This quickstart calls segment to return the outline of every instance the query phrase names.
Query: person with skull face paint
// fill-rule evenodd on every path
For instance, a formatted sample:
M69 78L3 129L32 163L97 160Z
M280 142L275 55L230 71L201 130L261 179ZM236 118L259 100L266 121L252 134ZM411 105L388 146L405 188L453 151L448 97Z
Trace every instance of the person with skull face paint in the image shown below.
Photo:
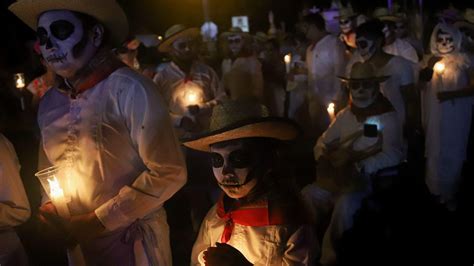
M346 74L349 75L352 67L356 62L367 62L372 63L375 67L377 75L390 76L390 78L381 84L381 92L391 103L395 109L399 117L400 125L414 130L406 130L406 133L417 129L418 105L418 98L415 87L415 77L413 69L413 64L409 61L399 56L395 56L387 53L383 50L384 40L383 28L384 24L378 20L372 20L363 24L356 29L356 40L358 49L349 62L346 68Z
M341 89L340 84L337 79L337 75L343 75L345 64L345 51L344 46L337 37L330 34L326 31L326 23L323 17L319 13L307 15L303 19L303 26L306 37L311 43L307 49L306 56L306 62L308 71L309 99L309 113L317 131L318 136L326 129L330 121L327 109L330 103L335 102L338 104L341 94Z
M461 174L467 151L471 123L474 89L470 84L468 68L469 62L467 55L461 52L462 40L462 33L452 25L441 23L435 27L431 36L430 48L433 55L427 59L426 67L420 75L422 88L423 125L426 137L425 145L426 167L426 183L431 193L439 197L440 202L445 204L450 211L456 209L456 196L461 180Z
M384 26L383 31L385 38L383 49L386 53L393 55L400 56L410 61L414 64L418 64L419 60L418 55L414 47L409 43L397 37L395 30L396 28L396 23L402 22L402 18L395 15L391 14L387 8L377 8L374 12L373 17L383 22Z
M299 193L292 185L291 180L287 178L280 157L279 147L282 141L294 139L299 133L298 126L286 119L269 117L269 112L266 107L257 103L239 100L224 102L214 108L209 132L197 138L186 140L183 144L190 148L210 153L212 166L215 178L224 193L218 201L209 211L203 222L192 252L191 265L308 265L312 265L312 256L318 254L313 239L313 233L311 223Z
M60 167L67 172L69 186L67 190L70 201L67 206L72 217L64 218L59 216L54 205L45 196L40 211L40 219L50 231L56 231L67 240L69 260L70 265L171 265L171 256L165 210L161 207L186 181L186 170L178 141L175 135L166 106L152 81L127 67L115 57L108 45L117 45L125 39L128 29L127 17L115 0L83 0L71 1L49 0L19 0L10 6L10 10L30 27L36 30L42 54L52 68L63 80L43 96L38 113L38 123L41 130L43 152L50 164Z
M365 16L355 13L350 5L348 7L344 7L339 10L339 15L335 18L339 20L339 25L341 32L339 37L346 47L346 50L351 56L353 51L356 47L355 32L355 28L359 25L365 22Z
M227 96L220 83L218 76L212 68L197 60L197 49L200 32L198 28L188 28L183 25L174 25L168 29L165 35L165 39L161 42L158 48L160 52L168 53L172 60L161 68L154 77L154 81L158 86L168 105L173 122L179 137L186 136L204 130L208 128L210 114L213 106Z
M320 261L321 265L334 265L338 262L336 248L344 232L352 227L353 217L362 204L362 200L376 189L386 189L397 176L397 166L403 161L403 139L398 117L391 103L379 91L380 83L390 78L386 76L376 76L375 67L370 63L358 63L353 66L350 77L339 77L349 87L351 103L337 115L335 120L318 140L314 150L314 155L317 162L317 177L315 183L306 186L303 190L303 194L311 204L317 215L317 229L331 215L330 222L322 241L322 255Z
M265 103L264 94L264 86L262 69L262 65L252 50L251 43L251 37L240 28L233 27L229 31L222 33L220 37L226 45L226 49L228 53L228 57L223 60L221 66L223 84L231 99L247 99L251 98L261 103ZM231 84L232 77L236 72L238 76L239 71L250 78L249 86L244 87L240 86L238 91L234 91L230 90L230 87L235 87Z

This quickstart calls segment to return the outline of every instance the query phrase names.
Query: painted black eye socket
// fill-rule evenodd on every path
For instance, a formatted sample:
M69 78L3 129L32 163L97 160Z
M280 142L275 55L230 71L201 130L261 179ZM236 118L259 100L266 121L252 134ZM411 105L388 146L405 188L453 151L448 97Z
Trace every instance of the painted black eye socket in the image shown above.
M214 168L221 168L224 164L224 159L220 154L216 153L211 153L210 157L212 166Z
M42 46L46 44L48 39L48 35L46 29L42 27L39 27L37 30L37 34L36 34L40 45Z
M51 32L53 36L60 40L65 40L70 37L73 33L75 29L75 27L71 22L64 20L59 20L54 22L53 22L50 27Z
M249 151L243 150L238 150L231 152L229 155L229 161L232 167L238 169L247 168L251 165L252 161L252 157Z
M446 38L446 41L449 42L453 42L453 38L449 37L451 38Z

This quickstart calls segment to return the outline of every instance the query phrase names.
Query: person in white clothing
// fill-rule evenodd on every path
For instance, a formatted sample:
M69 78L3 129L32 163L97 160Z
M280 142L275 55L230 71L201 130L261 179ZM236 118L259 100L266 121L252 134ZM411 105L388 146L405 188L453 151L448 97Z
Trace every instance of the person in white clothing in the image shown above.
M401 128L395 110L388 100L379 91L379 84L388 78L387 76L375 76L375 69L372 64L357 62L353 67L350 77L340 77L350 89L351 104L337 114L335 120L318 140L314 150L314 155L317 162L317 175L315 183L309 185L303 189L303 193L307 199L313 206L316 215L317 228L321 230L322 225L330 214L330 210L334 208L329 224L322 241L322 255L320 261L321 265L337 265L337 246L344 232L352 227L354 213L360 208L363 199L371 193L373 188L384 189L390 185L392 178L396 178L396 167L403 161L403 144Z
M323 132L329 124L329 116L327 110L330 103L337 102L341 94L341 86L336 76L343 74L345 65L344 54L345 56L345 50L344 46L337 37L327 33L324 18L319 14L310 14L303 18L304 29L307 39L312 42L307 49L306 57L306 61L308 72L309 96L309 104L310 114L319 134Z
M19 266L28 265L28 260L22 245L14 229L14 227L26 222L30 216L30 206L19 174L20 170L20 166L14 149L12 144L0 133L0 265L12 265Z
M29 26L36 31L42 55L63 82L56 85L43 96L38 113L38 122L41 132L42 149L48 163L62 170L57 176L68 180L62 194L70 201L62 208L56 208L45 193L40 212L40 219L50 230L67 239L69 265L171 265L171 255L165 209L161 206L186 183L186 170L179 143L174 132L166 105L152 81L124 65L111 51L110 46L120 44L127 35L128 23L124 12L114 0L83 0L71 1L47 0L20 0L10 6L10 10ZM62 217L57 210L62 210Z
M401 17L391 14L387 8L378 8L374 11L373 18L378 19L384 23L383 31L385 36L385 41L383 49L386 53L402 57L410 61L414 64L418 64L419 58L416 49L409 43L397 37L395 29L396 29L396 23L399 23L403 21Z
M168 105L173 122L179 137L184 137L190 134L194 134L207 129L209 125L209 118L213 107L227 95L221 85L218 76L212 68L205 64L198 61L197 56L198 37L200 36L200 32L198 28L188 28L182 25L174 25L168 29L165 35L165 39L161 42L158 48L161 52L168 53L173 61L167 63L158 71L153 80L157 84L160 91Z
M185 141L184 145L190 148L210 153L212 167L217 183L224 193L215 205L211 208L203 221L192 251L191 265L227 266L236 265L311 265L318 251L314 244L312 226L303 201L300 195L286 175L279 153L281 142L293 139L299 134L298 126L286 119L269 117L269 110L259 103L240 101L227 101L215 107L213 112L210 131L199 137Z
M431 193L439 197L440 202L446 205L448 209L455 210L457 206L456 194L460 186L462 170L466 155L471 125L472 110L474 90L470 83L469 72L469 59L467 55L461 52L462 42L462 33L452 25L441 23L435 27L431 36L430 45L432 56L427 59L426 67L421 71L420 76L422 82L423 125L426 137L425 149L426 163L426 183Z

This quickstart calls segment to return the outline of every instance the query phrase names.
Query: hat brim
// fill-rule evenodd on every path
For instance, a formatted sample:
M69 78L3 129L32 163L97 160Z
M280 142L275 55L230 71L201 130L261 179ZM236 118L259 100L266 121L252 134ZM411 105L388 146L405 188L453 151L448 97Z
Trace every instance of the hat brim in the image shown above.
M209 132L193 138L182 140L183 145L192 149L206 152L210 152L210 145L221 142L226 141L247 138L270 138L285 141L293 140L301 134L301 131L298 125L294 122L288 119L282 118L263 118L259 119L253 119L240 122L228 127L223 128L215 131Z
M355 13L354 14L344 15L333 16L335 17L333 18L339 20L344 18L345 19L353 18L358 16L360 14Z
M402 22L403 20L403 18L395 16L387 15L389 16L383 16L375 17L381 21L386 21L393 22L397 23L395 22Z
M55 10L68 10L83 13L91 16L95 18L106 27L111 40L114 45L118 45L125 39L128 34L129 28L127 18L123 10L115 0L91 0L75 1L53 0L20 0L9 6L9 10L12 12L26 24L36 32L39 16L45 12Z
M339 79L344 82L359 82L370 81L383 82L390 78L390 76L373 77L367 78L351 78L340 76L338 76Z
M194 38L198 37L200 35L200 31L198 28L192 27L194 28L188 28L178 32L166 38L159 44L158 49L160 52L165 53L171 51L171 46L173 42L179 38L187 36Z

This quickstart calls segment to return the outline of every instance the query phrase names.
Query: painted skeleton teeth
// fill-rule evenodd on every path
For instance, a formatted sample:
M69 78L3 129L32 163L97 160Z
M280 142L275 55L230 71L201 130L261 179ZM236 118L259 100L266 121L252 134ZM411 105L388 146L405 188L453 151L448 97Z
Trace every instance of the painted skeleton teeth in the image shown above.
M47 61L50 63L54 63L58 62L63 63L67 55L67 53L63 54L55 55L52 55L47 57Z

